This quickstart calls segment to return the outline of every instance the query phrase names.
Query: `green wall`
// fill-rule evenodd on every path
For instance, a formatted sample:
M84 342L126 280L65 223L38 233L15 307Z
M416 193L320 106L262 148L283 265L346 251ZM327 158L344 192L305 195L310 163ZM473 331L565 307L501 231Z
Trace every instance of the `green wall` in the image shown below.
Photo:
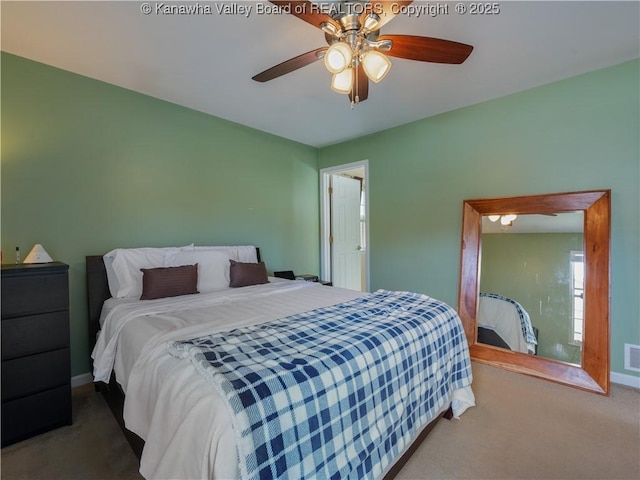
M533 326L539 328L537 354L542 357L578 364L582 363L580 347L569 340L572 338L572 308L573 296L570 255L572 251L583 251L583 235L579 233L482 234L482 245L480 291L488 293L497 293L513 299L522 305L529 315Z
M2 58L2 193L1 244L4 263L14 262L15 246L20 246L24 258L34 243L41 243L54 259L70 264L70 278L72 375L88 372L84 256L104 253L116 247L157 246L189 244L254 244L259 246L269 270L292 269L303 272L319 272L319 251L317 150L312 148L121 88L3 53Z
M612 188L611 303L612 371L632 375L639 375L623 369L623 343L640 344L640 153L639 60L626 63L412 123L320 150L319 167L323 168L365 159L369 160L370 236L370 281L372 289L382 288L416 290L457 305L462 204L464 199Z
M612 371L633 375L623 369L623 343L640 343L640 272L639 61L634 61L318 150L153 98L3 53L2 58L2 199L1 244L5 262L11 262L16 244L21 246L24 256L34 243L42 243L52 256L71 265L72 374L87 372L84 255L104 252L118 246L255 243L261 247L269 270L318 271L319 241L318 169L365 159L369 160L371 288L407 289L427 293L456 306L457 300L462 199L605 188L612 188Z

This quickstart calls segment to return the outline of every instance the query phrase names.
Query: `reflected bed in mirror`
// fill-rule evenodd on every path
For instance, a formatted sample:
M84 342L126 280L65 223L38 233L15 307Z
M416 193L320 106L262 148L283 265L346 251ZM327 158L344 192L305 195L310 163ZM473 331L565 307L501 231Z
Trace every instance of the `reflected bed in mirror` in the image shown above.
M602 394L609 394L609 282L610 190L595 191L490 199L468 200L464 201L459 309L470 346L471 355L475 360Z
M478 311L478 342L483 343L579 365L581 361L584 292L583 231L584 218L581 212L518 215L507 223L486 215L482 215L481 238L482 252L480 258L480 293ZM507 345L485 339L492 334L485 330L490 330Z

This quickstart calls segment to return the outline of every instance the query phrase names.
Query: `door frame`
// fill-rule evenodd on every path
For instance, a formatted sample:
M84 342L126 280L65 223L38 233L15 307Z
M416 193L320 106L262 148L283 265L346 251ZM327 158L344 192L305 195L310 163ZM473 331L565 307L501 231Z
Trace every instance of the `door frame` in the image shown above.
M321 256L320 261L321 265L321 279L326 280L331 280L331 250L329 240L330 224L331 220L330 215L330 210L329 181L331 175L340 174L358 168L364 168L365 198L365 230L367 245L365 252L365 288L367 292L370 291L369 256L370 248L369 219L369 164L367 159L359 161L320 169L320 217L321 223L320 227L321 239L320 243L321 249Z

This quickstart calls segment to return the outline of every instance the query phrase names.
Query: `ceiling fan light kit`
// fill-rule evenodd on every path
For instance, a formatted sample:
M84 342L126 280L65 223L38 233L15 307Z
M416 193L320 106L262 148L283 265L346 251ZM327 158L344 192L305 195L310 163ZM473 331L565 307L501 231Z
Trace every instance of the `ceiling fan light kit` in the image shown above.
M330 73L337 74L341 72L351 65L353 57L353 52L349 46L343 42L337 42L332 45L329 48L326 52L324 58L324 62L327 69Z
M353 84L354 76L352 68L347 68L341 72L333 75L331 82L331 89L336 92L342 94L349 94L353 88Z
M379 52L374 50L370 50L363 55L361 59L364 70L369 79L376 83L380 82L390 70L391 66L391 62L386 56Z
M331 81L331 87L335 92L343 94L350 94L353 87L354 79L353 69L361 63L365 73L370 80L376 83L380 82L389 71L391 66L391 61L383 54L375 50L368 50L364 53L355 52L345 41L337 41L331 45L325 54L324 59L325 66L330 73L334 74Z
M269 0L275 5L323 31L329 47L322 47L285 61L254 76L253 81L265 82L299 69L322 58L328 71L333 74L331 80L331 90L348 95L352 106L367 99L368 95L368 80L379 83L391 69L391 62L387 56L425 62L452 64L462 64L473 50L473 46L442 39L409 35L388 35L380 36L380 29L414 0L400 0L396 2L382 1L355 1L341 0L332 5L330 15L308 0Z

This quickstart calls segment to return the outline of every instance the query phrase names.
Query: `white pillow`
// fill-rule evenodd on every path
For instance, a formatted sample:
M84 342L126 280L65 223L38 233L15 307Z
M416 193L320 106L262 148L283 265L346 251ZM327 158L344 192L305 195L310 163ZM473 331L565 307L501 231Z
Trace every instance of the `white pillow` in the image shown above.
M212 249L180 250L176 252L167 252L164 257L164 266L177 266L198 264L198 292L205 293L229 288L230 280L230 256L227 250L219 248Z
M159 248L149 247L125 249L115 249L103 256L110 291L112 298L140 298L142 291L142 279L143 275L140 268L152 268L164 266L164 258L167 253L181 251L178 247Z
M191 249L198 251L210 250L223 251L228 254L230 259L245 263L258 263L256 247L254 246L192 246Z

